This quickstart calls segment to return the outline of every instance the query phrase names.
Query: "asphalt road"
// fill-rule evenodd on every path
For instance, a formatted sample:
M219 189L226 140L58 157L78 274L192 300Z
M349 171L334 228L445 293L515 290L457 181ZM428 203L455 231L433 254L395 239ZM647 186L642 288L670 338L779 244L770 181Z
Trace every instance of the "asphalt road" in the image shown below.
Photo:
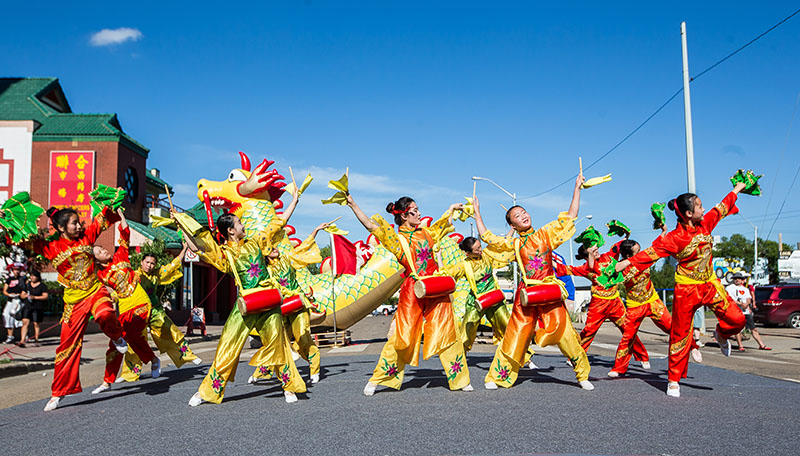
M509 454L563 453L586 454L797 454L799 384L693 364L678 400L664 395L666 360L654 359L651 372L634 367L625 379L606 379L612 358L592 356L594 391L582 391L575 383L573 374L560 355L546 350L537 355L539 370L523 372L517 385L509 390L486 391L480 386L492 355L488 353L473 354L468 361L475 392L449 392L439 362L433 358L410 370L401 391L379 390L374 397L364 397L361 392L376 362L376 356L343 354L323 359L323 379L295 404L285 404L278 384L247 385L250 368L242 361L236 381L229 386L224 403L190 408L187 403L209 366L167 370L162 378L119 386L110 392L94 396L87 391L64 399L63 407L51 413L42 413L45 399L0 410L0 439L7 454L106 454L115 453L169 454ZM307 374L307 366L301 365L301 373Z

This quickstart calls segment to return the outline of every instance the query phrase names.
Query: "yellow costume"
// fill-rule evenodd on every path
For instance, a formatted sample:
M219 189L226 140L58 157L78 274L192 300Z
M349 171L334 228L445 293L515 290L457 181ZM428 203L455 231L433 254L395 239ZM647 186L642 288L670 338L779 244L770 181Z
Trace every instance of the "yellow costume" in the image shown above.
M557 344L562 353L571 361L578 381L587 381L590 369L585 351L581 348L577 333L572 326L563 301L522 306L520 302L520 294L528 286L536 286L542 284L560 284L563 291L563 284L554 277L552 251L565 242L574 234L574 219L562 212L558 219L535 231L531 228L518 234L518 238L511 239L494 235L489 230L482 235L482 239L489 244L490 248L511 258L515 257L524 274L517 291L511 316L503 339L497 350L489 371L484 381L508 388L514 384L532 338L541 347ZM540 318L545 327L536 329L537 322Z
M213 362L198 391L203 400L217 404L222 401L227 384L234 379L242 349L251 329L255 328L261 337L263 348L262 364L267 365L272 371L277 373L285 391L297 393L306 391L305 384L296 369L285 334L279 306L262 313L243 316L236 305L234 305L223 328ZM254 238L246 238L239 242L229 241L220 246L213 239L211 233L203 229L188 229L194 236L200 250L199 255L201 259L224 273L233 275L245 290L258 287L277 288L286 296L286 292L269 273L266 267L264 256L269 254L272 249L271 239L283 228L285 221L279 217L273 217L261 235Z
M192 351L185 339L184 335L165 312L156 292L158 286L171 284L182 277L180 258L176 257L169 263L163 266L153 274L146 274L140 267L138 270L141 286L148 295L151 303L151 310L148 325L151 336L160 353L167 353L176 367L180 367L185 363L194 361L197 357ZM139 380L142 364L135 352L129 350L125 355L121 377L124 380L130 382Z
M433 246L453 229L447 213L429 227L419 227L410 231L400 230L396 233L389 223L378 214L371 218L379 226L372 231L384 247L394 254L406 270L406 277L401 287L397 310L390 329L388 342L384 345L377 365L369 382L376 385L384 385L398 390L403 382L405 364L417 366L419 362L419 347L424 327L425 339L422 358L427 359L435 355L439 356L451 390L465 388L470 382L463 344L458 340L452 307L449 296L429 298L417 298L412 288L419 277L438 274L438 267L433 254Z
M293 295L299 295L305 304L304 308L283 317L286 328L294 338L295 342L293 346L300 356L309 363L309 373L312 379L317 379L320 371L320 353L311 336L310 314L309 310L313 305L297 281L296 270L322 261L321 253L313 237L309 237L302 243L293 249L289 255L282 255L277 259L269 261L268 268L271 276L275 278L281 286L289 290L284 298ZM272 374L264 361L265 350L263 346L252 358L250 365L257 366L252 378L259 379L270 378Z

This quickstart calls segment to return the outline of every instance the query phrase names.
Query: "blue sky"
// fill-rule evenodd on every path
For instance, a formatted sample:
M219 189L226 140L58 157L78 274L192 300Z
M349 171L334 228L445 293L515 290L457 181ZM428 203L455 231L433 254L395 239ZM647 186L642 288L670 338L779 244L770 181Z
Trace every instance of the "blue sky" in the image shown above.
M5 76L58 76L75 112L118 112L124 130L152 150L147 166L161 168L163 177L177 188L176 203L188 207L196 202L194 188L198 178L223 179L238 162L237 151L275 160L277 169L287 176L290 164L298 176L310 171L315 178L292 222L303 236L319 223L344 214L339 226L352 231L352 240L366 235L346 208L319 204L330 192L325 183L350 167L353 193L368 213L381 212L387 202L407 193L417 199L424 213L434 216L471 193L473 174L491 178L521 198L541 192L575 174L579 155L588 164L612 147L681 86L680 21L688 22L690 68L693 76L797 9L787 2L665 2L660 4L571 2L567 5L512 1L501 6L467 2L394 4L311 1L242 6L233 4L144 2L130 7L107 3L39 5L40 15L19 4L3 6L9 19L0 30L0 67ZM766 235L800 163L800 118L790 125L800 89L800 15L691 84L698 192L710 208L730 189L729 177L737 168L752 168L763 175L764 197L741 197L742 212ZM633 237L646 244L656 235L650 228L649 205L686 191L683 97L678 97L629 141L586 173L587 177L613 173L614 182L584 191L581 215L592 214L595 227L617 217L634 229ZM568 206L571 184L540 197L520 200L533 214L535 226L548 222ZM800 241L800 183L791 194L769 239L776 240L779 230L788 244ZM511 200L486 182L477 184L488 226L505 232L502 207ZM90 41L98 31L124 27L136 30L126 42L102 45ZM716 234L742 233L752 239L752 227L736 215L720 225Z

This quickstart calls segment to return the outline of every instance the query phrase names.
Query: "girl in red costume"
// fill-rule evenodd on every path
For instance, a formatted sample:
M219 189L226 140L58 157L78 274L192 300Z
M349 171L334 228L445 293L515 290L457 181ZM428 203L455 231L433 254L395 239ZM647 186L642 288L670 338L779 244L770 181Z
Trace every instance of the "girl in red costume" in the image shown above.
M64 396L81 392L79 369L83 338L89 319L92 315L103 332L112 340L116 350L122 353L127 352L127 345L122 336L121 327L107 290L99 281L96 274L92 247L102 232L118 220L117 215L107 207L83 230L76 210L69 208L50 208L47 213L57 234L55 239L34 239L31 246L32 250L49 260L58 273L58 280L65 288L63 299L64 307L61 322L60 344L56 350L54 378L52 384L52 396L43 411L55 410Z
M597 246L589 247L581 246L576 256L578 260L587 259L586 263L581 266L568 266L569 275L585 277L591 281L591 298L584 328L580 333L581 345L585 352L589 348L597 332L603 323L608 320L615 324L623 335L628 322L626 310L616 287L609 289L597 282L597 278L602 275L602 271L616 256L619 242L606 253L600 254ZM649 357L645 347L634 332L632 348L634 358L641 362L644 369L650 369Z
M117 211L121 221L119 228L119 247L113 255L104 248L95 245L93 249L94 256L100 267L96 274L101 282L113 289L118 298L119 317L124 338L142 362L151 364L152 378L158 378L160 374L160 361L149 345L145 337L145 330L148 325L151 308L150 298L140 284L140 275L131 268L129 255L130 230L121 209ZM106 366L103 383L91 392L97 394L110 389L117 377L123 358L111 342L106 353Z
M679 381L687 375L688 359L692 345L692 315L698 307L707 306L714 312L718 320L714 335L724 355L729 357L731 346L728 339L738 333L744 327L745 319L738 307L730 298L716 276L712 264L712 254L713 242L712 231L725 216L737 213L738 209L735 205L738 193L747 187L741 181L720 203L705 214L701 199L695 194L685 193L670 201L668 207L677 213L679 221L675 229L656 239L650 247L617 264L614 271L622 271L631 265L640 271L644 271L660 258L671 256L678 260L670 339L667 396L680 397Z

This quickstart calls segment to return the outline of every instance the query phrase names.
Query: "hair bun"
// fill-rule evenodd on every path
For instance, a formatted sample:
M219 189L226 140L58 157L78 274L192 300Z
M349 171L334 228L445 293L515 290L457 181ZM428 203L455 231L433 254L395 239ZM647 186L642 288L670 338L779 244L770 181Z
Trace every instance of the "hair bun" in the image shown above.
M389 213L393 213L395 208L395 206L394 202L390 202L386 207L386 212Z
M676 201L677 200L673 199L668 202L668 208L673 211L677 210L676 209Z
M58 208L54 207L50 207L46 212L47 216L50 218L51 218L58 212Z

